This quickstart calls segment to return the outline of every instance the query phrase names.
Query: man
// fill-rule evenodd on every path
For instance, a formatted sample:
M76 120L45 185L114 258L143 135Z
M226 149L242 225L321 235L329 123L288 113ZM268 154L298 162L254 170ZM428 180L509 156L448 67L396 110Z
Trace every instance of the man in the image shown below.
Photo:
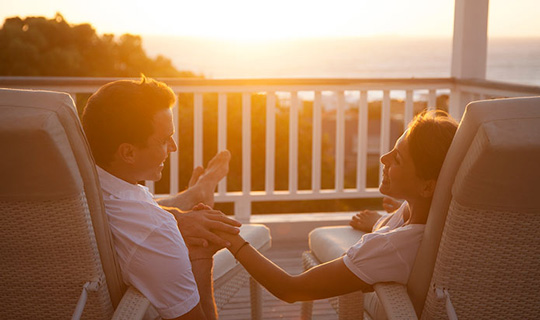
M207 169L200 167L195 169L186 191L171 197L155 201L148 189L136 183L145 180L161 180L164 163L170 153L178 150L173 138L174 128L171 108L175 100L174 92L165 84L142 76L141 82L122 80L106 84L90 97L83 113L82 123L97 165L106 209L124 281L138 289L152 304L163 319L217 319L214 300L211 276L214 252L229 244L213 234L210 230L219 230L234 234L238 233L240 224L217 211L210 210L209 205L213 205L213 192L219 180L227 174L230 155L228 151L221 152L210 161ZM197 210L183 212L195 206Z

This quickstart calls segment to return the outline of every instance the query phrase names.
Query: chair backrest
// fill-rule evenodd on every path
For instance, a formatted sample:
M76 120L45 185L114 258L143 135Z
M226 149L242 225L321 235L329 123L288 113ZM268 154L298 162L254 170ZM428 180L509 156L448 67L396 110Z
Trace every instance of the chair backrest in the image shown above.
M90 282L97 286L97 291L89 293L83 317L99 319L109 318L125 290L116 260L111 236L102 202L95 166L70 96L66 94L53 92L0 89L0 240L1 246L0 301L0 318L14 318L18 316L40 318L66 318L72 315L85 283Z
M528 303L535 302L540 305L533 288L539 286L540 238L536 231L540 225L540 114L540 97L480 101L469 104L463 117L440 174L424 235L408 284L408 291L417 312L425 318L437 318L445 314L444 301L436 298L434 287L448 289L459 318L490 318L494 315L507 317L511 308L521 308ZM527 312L517 312L519 318L527 318Z

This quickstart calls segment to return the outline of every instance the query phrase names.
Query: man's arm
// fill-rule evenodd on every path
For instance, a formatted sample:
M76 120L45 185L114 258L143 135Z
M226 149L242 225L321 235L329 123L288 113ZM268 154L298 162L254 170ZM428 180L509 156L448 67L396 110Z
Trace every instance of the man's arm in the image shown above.
M192 269L198 289L200 298L200 305L207 319L217 319L217 312L214 298L213 283L213 256L217 251L224 247L212 244L208 247L192 246L188 246L190 260L192 265Z
M200 296L200 305L207 319L217 319L217 312L214 298L213 283L213 258L208 258L204 259L198 259L192 260L192 265L194 276L196 281Z
M200 301L194 308L187 313L179 317L172 319L175 320L205 320L203 319L212 320L216 320L218 317L214 298L212 273L213 267L213 257L208 258L196 258L191 260L193 272L199 293Z

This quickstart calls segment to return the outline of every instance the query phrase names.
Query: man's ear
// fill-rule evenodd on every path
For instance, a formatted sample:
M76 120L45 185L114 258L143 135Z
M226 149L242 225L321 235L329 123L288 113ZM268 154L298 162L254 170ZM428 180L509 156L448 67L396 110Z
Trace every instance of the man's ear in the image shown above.
M116 153L117 157L123 162L128 164L132 164L135 162L136 150L135 146L129 143L123 143L119 145L119 146Z
M421 192L421 196L425 198L428 198L433 196L435 189L437 181L438 180L432 179L428 179L430 180L424 180L423 186Z

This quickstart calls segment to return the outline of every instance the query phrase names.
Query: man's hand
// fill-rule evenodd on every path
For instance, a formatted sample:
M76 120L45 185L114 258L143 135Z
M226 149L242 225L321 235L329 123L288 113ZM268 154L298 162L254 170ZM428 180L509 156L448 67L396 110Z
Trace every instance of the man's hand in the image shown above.
M192 245L187 245L189 252L189 257L191 261L202 259L211 259L216 252L221 249L225 247L223 246L212 243L210 243L206 246Z
M179 229L185 241L188 246L195 246L208 247L210 243L214 244L221 248L228 246L229 242L224 240L213 233L213 231L220 231L232 234L238 234L241 223L228 217L220 211L212 210L207 206L200 204L195 206L193 211L183 212L176 208L162 207L166 210L172 213L177 220Z

